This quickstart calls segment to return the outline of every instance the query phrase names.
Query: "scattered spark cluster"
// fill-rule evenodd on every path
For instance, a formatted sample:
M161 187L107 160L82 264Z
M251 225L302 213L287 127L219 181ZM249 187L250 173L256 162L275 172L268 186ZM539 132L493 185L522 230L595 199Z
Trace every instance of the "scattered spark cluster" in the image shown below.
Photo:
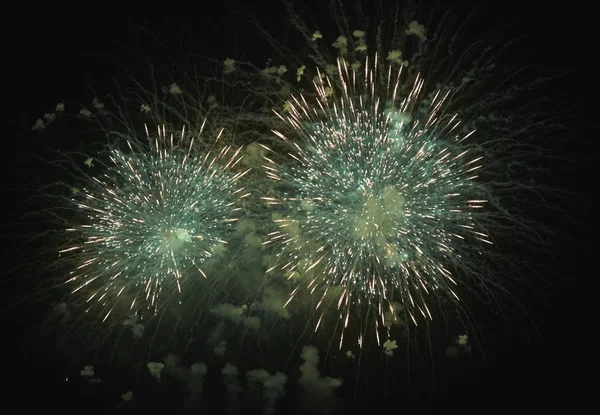
M183 129L176 137L163 126L151 134L146 127L147 143L131 136L126 140L127 150L112 147L109 153L110 165L96 177L87 177L82 189L74 195L77 210L82 216L78 226L67 230L71 240L76 242L62 250L60 255L69 255L69 262L76 264L68 279L74 293L84 293L87 303L101 305L106 308L105 320L118 303L136 310L147 308L156 311L165 292L180 293L187 275L206 277L201 265L226 243L226 236L237 218L239 208L235 203L248 195L238 181L246 172L236 167L241 159L241 150L225 144L215 152L205 151L200 142L203 126L198 135L192 137Z
M444 112L450 91L438 90L431 102L422 100L424 80L420 77L406 79L402 65L387 64L383 75L379 75L380 62L375 57L361 68L350 67L340 58L335 76L317 77L315 96L293 96L286 112L280 115L289 130L275 132L289 147L289 162L278 163L268 156L265 167L268 175L281 184L279 197L265 197L266 202L281 210L277 222L279 227L266 243L281 246L279 265L289 279L298 282L289 300L305 289L317 294L318 329L324 315L335 307L345 328L357 309L361 319L371 315L377 328L387 327L401 312L395 304L401 304L403 319L417 323L420 318L434 319L430 302L439 300L441 293L453 301L459 301L453 267L469 266L460 259L463 252L478 252L483 244L491 244L490 238L478 225L478 213L485 210L485 187L476 179L483 160L470 143L471 132L464 134L459 114ZM410 81L409 94L398 93Z

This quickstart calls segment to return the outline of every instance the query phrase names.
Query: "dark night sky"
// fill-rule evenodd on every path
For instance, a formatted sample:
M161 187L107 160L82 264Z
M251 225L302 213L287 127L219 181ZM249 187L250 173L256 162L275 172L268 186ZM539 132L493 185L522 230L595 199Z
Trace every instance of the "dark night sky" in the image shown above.
M138 65L127 51L137 56L148 56L155 60L163 59L165 54L141 36L136 26L146 27L168 47L174 61L181 60L187 50L192 49L206 56L226 57L233 54L230 45L234 44L237 52L261 63L265 60L264 52L252 47L254 39L236 31L237 27L228 10L234 2L228 1L210 2L210 11L198 1L189 17L168 15L168 7L159 7L162 16L156 16L159 10L147 10L155 16L145 16L145 9L129 13L97 4L81 3L80 10L52 8L46 11L25 9L5 14L15 29L8 36L9 49L4 51L4 70L14 71L14 77L4 79L11 99L14 87L16 100L6 100L5 105L11 106L16 113L8 121L8 131L17 131L14 156L31 148L27 141L31 135L18 133L29 130L35 119L61 101L89 102L91 97L88 87L93 84L99 90L113 82L106 74L120 75L121 68L96 56L109 56L130 67ZM524 400L539 412L549 409L557 409L556 405L547 405L550 401L561 402L570 410L573 397L572 384L577 377L577 324L573 318L571 291L563 291L563 297L549 299L541 328L544 340L540 345L513 339L516 353L498 357L496 369L479 372L476 382L463 386L456 384L449 393L452 401L470 408L474 403L486 412L500 402ZM568 50L573 46L575 34L568 31L563 9L546 4L543 8L522 1L491 4L494 28L511 24L530 33L525 45L536 48L539 64L576 70L576 60ZM4 379L19 391L14 396L41 397L46 400L47 409L65 408L61 403L65 392L43 387L42 377L32 375L36 363L15 357L12 361L20 373ZM268 2L245 8L260 16L271 14L271 22L277 22L284 11L278 10ZM584 251L566 246L573 259L573 276L583 273L586 266ZM584 193L587 187L586 179L564 179L572 191ZM591 157L582 149L567 150L573 158L581 157L582 163ZM577 76L569 76L564 84L565 91L572 88ZM588 211L577 212L577 220L585 222ZM10 136L5 138L6 150L10 151ZM398 411L405 408L404 403L396 404ZM527 410L515 403L514 410ZM8 176L14 178L16 174L9 169ZM574 170L573 174L581 174L584 170ZM460 407L443 409L460 411ZM463 2L461 7L468 8L468 3ZM145 8L157 8L148 4ZM573 121L574 128L580 122Z

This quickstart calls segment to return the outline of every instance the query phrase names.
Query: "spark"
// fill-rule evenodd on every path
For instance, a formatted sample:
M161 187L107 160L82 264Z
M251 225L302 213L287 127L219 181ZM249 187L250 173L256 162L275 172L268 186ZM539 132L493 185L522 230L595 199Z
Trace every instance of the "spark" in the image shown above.
M298 285L290 297L288 304L302 286L319 297L315 309L331 304L342 321L342 337L353 309L359 310L359 318L374 314L376 330L389 327L383 310L393 310L393 302L401 303L405 319L410 318L416 325L420 318L434 319L429 303L433 294L446 293L448 298L458 301L455 278L449 269L464 250L479 249L478 240L490 244L490 237L477 225L476 214L487 203L481 184L473 179L472 173L481 167L482 160L468 140L474 131L459 135L460 115L444 112L450 91L439 90L427 105L422 98L425 81L417 74L414 80L405 79L402 66L387 65L385 72L377 71L381 67L376 55L373 60L366 59L362 69L349 68L344 60L339 59L335 76L318 76L314 82L315 96L293 95L286 113L277 114L289 129L273 133L289 146L289 160L278 163L265 156L265 167L268 177L283 183L279 197L264 198L265 203L282 206L279 230L269 235L269 243L279 243L281 268L293 267ZM406 94L399 93L409 82L413 85ZM388 76L383 82L378 79L380 72ZM325 309L318 320L317 329L325 313Z
M109 309L104 317L105 321L118 303L127 301L129 309L146 308L156 312L165 291L181 293L186 279L195 273L202 278L207 278L202 266L217 246L226 243L227 235L240 210L236 202L249 195L239 181L248 171L235 171L235 167L242 157L240 148L236 149L229 145L222 145L218 151L212 153L197 143L203 132L204 123L196 135L190 135L183 127L177 139L163 124L152 134L146 126L146 144L135 137L126 138L126 151L114 146L109 151L110 165L99 175L86 177L82 191L73 197L81 222L68 230L70 239L78 242L59 251L61 255L68 255L75 265L67 280L73 294L83 292L91 306L97 303Z

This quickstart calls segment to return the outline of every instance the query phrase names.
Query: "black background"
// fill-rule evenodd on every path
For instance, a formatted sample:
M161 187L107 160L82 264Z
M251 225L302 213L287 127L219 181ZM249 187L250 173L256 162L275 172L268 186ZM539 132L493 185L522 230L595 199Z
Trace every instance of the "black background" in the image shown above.
M8 189L21 186L21 179L13 168L19 154L35 147L28 132L36 119L60 101L87 102L91 101L90 84L100 90L111 82L106 73L119 75L121 67L96 56L113 56L127 67L144 66L126 54L127 49L137 56L149 56L158 61L166 54L140 35L139 27L145 27L165 44L174 62L180 61L188 50L219 58L244 55L259 62L266 60L263 49L254 47L256 39L241 30L231 12L234 7L240 7L266 19L276 31L284 13L282 7L271 1L239 6L230 1L191 4L171 14L172 4L146 5L140 9L126 4L110 6L98 3L79 3L62 10L56 5L44 11L36 5L19 4L18 10L4 14L10 29L5 37L7 47L4 51L4 90L9 90L4 106L8 108L3 147ZM512 411L571 412L580 392L577 384L586 363L577 355L583 352L577 347L578 329L583 312L577 304L583 289L577 281L580 276L592 277L593 271L588 270L589 253L583 247L565 246L566 256L572 258L571 283L558 297L547 299L539 328L545 340L535 343L517 338L509 340L516 350L497 357L494 367L454 378L437 396L419 397L423 401L448 402L434 412L476 409L480 412L497 411L503 405ZM580 91L579 83L583 82L576 66L582 64L578 50L585 35L573 27L565 7L519 2L490 2L485 18L473 24L502 28L510 25L515 30L529 34L522 48L536 49L538 62L542 65L573 70L560 85L565 91ZM2 337L6 339L8 371L4 378L5 406L26 412L35 408L51 411L101 413L101 408L89 405L89 398L76 396L77 391L52 383L53 376L37 372L35 359L20 356L18 337L22 331L8 323ZM589 189L589 162L595 160L590 142L576 132L577 141L564 151L578 166L567 172L556 172L562 183L572 191L584 195ZM352 403L349 396L348 408L387 408L392 414L408 411L411 404L404 400L396 400L388 389L386 399ZM591 202L572 206L571 214L580 222L587 223ZM583 227L563 229L587 246L587 228ZM21 197L17 191L3 195L6 211L12 210ZM573 129L578 129L585 123L579 119L571 119ZM416 406L416 411L428 413L429 406ZM471 4L464 2L456 6L467 10ZM573 92L572 99L575 105L580 98Z

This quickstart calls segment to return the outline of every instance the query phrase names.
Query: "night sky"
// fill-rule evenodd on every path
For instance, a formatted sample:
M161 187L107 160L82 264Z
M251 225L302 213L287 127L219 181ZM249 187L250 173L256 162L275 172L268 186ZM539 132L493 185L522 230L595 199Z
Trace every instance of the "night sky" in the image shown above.
M4 139L6 191L2 198L7 202L8 222L2 231L4 244L11 244L13 234L20 232L16 223L27 180L19 172L32 167L20 165L21 154L43 150L30 130L36 119L62 101L67 103L90 102L94 95L90 88L99 91L113 90L115 83L129 75L144 79L148 62L170 65L184 61L190 52L219 59L242 57L262 65L269 57L258 36L248 28L242 17L233 15L232 9L243 9L259 17L274 34L282 30L285 11L277 2L269 0L258 5L236 5L234 0L224 0L204 5L195 2L191 11L169 5L147 5L141 9L124 4L111 8L103 5L84 3L62 10L58 7L45 10L18 5L17 11L4 14L12 31L4 36L8 46L4 51L5 86L11 99L4 103L15 113L7 119L9 135ZM582 245L566 242L560 247L566 266L560 277L550 280L558 289L534 306L536 324L540 334L529 339L518 333L509 338L502 329L496 337L486 320L482 322L492 341L493 358L484 366L471 361L460 367L438 365L425 373L416 373L408 383L400 374L388 373L379 363L366 370L373 378L386 375L385 390L361 384L366 393L354 398L354 388L342 390L340 408L351 414L356 408L388 408L389 414L415 410L427 414L430 407L450 412L476 409L480 412L505 410L547 412L570 411L577 394L574 384L579 377L577 338L583 312L574 305L583 284L577 284L578 275L593 276L594 271L587 271L586 226L573 223L586 223L591 204L566 197L563 208L572 219L555 225ZM528 34L522 43L523 52L534 51L535 55L530 62L545 67L560 68L565 75L556 94L573 103L573 116L563 121L572 131L573 139L557 146L563 157L573 160L556 171L556 182L571 192L585 196L587 189L587 163L592 160L591 144L576 131L583 123L577 118L578 98L572 91L580 80L577 71L577 60L570 51L578 35L571 30L564 9L546 4L544 8L523 2L490 3L484 18L473 23L473 32L489 27ZM87 392L59 380L60 365L57 361L56 374L45 364L44 369L21 341L32 317L44 312L40 309L32 311L10 293L19 285L19 276L10 275L7 279L4 316L11 316L4 334L9 369L5 376L5 406L22 413L34 408L65 413L111 413L115 406L103 405L107 390L117 397L120 392L104 384L103 393ZM67 134L56 137L55 148L72 146L82 137ZM153 408L168 412L170 407L166 398ZM456 10L465 11L472 7L468 2L456 3ZM33 168L42 175L49 171L41 164ZM11 264L14 256L5 250L5 263ZM436 385L435 391L426 391L432 382ZM23 316L14 320L15 311ZM311 18L320 21L316 12ZM157 47L157 38L164 48Z

